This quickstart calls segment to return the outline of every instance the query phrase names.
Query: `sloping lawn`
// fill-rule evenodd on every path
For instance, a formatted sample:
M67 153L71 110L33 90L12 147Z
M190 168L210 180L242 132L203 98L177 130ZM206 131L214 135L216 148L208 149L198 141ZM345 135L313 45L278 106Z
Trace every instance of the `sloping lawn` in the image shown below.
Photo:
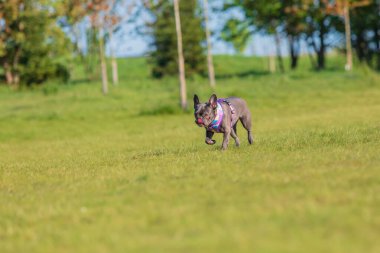
M350 74L339 71L311 72L306 70L282 75L269 75L264 70L249 72L248 61L244 70L241 60L222 57L217 60L217 70L226 69L218 78L216 93L220 96L241 96L247 100L254 118L255 144L249 147L243 127L239 126L238 131L242 145L237 149L231 140L228 151L220 152L221 136L216 136L217 144L213 146L204 145L204 130L195 126L192 112L182 113L177 107L178 88L176 79L153 80L146 77L149 72L143 59L122 60L120 66L122 84L112 87L109 96L101 96L99 83L83 83L68 85L50 84L44 88L14 92L2 87L0 91L0 252L7 252L302 252L371 253L380 252L380 109L380 76L362 69ZM207 85L207 79L197 77L190 80L188 89L190 109L192 94L197 93L204 102L213 92ZM224 64L228 63L235 72L230 74ZM254 59L251 66L263 66Z

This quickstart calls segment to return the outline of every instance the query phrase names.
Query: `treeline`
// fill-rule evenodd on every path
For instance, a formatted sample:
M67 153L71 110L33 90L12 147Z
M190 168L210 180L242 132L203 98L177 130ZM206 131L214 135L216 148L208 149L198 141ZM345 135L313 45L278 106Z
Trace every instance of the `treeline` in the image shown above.
M1 0L0 5L0 73L1 77L7 85L12 86L40 84L50 79L59 79L65 82L69 80L71 73L79 62L84 67L88 80L98 79L99 65L101 70L103 92L108 93L108 80L106 63L105 48L109 44L112 69L112 79L114 84L118 84L117 62L114 55L115 51L113 38L120 28L131 19L134 14L137 1L107 0L58 0Z
M141 36L150 36L152 40L149 60L152 76L159 78L168 75L178 75L178 33L174 14L173 1L169 0L0 0L0 77L5 84L15 87L42 83L50 79L59 79L66 83L77 64L84 66L87 78L91 80L101 78L104 93L108 92L108 83L107 62L111 63L111 79L113 84L118 84L117 62L114 57L118 47L115 35L122 32L124 26L135 22L135 26ZM302 43L306 46L311 65L314 69L323 70L326 65L326 54L332 48L336 48L347 56L346 70L352 69L352 56L374 69L380 71L380 0L243 0L208 1L214 16L222 17L219 31L208 31L205 22L207 16L205 12L206 0L183 0L179 2L184 68L187 76L194 74L206 74L212 65L212 56L206 62L206 53L211 51L211 43L206 43L206 35L211 32L214 37L231 43L237 51L242 50L248 45L253 34L259 33L272 36L276 49L277 66L280 71L284 71L285 64L289 64L291 69L297 68ZM284 62L281 43L287 41L290 63ZM143 16L148 16L143 29L136 23ZM106 60L105 48L109 49L109 60Z
M244 17L229 19L225 26L222 36L234 44L236 48L243 48L253 33L261 33L273 36L276 47L276 53L280 70L284 69L281 55L280 38L288 40L290 60L290 68L296 69L301 50L301 40L307 45L308 53L312 66L316 69L324 69L326 65L326 53L330 48L335 47L346 53L350 54L351 47L349 42L352 42L359 60L366 63L375 69L380 70L380 0L321 0L317 1L313 0L256 0L250 1L230 0L224 4L223 11L238 9ZM344 39L345 34L349 36L348 41Z

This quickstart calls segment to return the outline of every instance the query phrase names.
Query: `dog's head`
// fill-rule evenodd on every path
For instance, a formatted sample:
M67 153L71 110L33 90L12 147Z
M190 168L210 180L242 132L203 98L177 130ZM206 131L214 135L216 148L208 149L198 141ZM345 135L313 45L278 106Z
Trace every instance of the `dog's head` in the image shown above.
M210 98L208 102L204 103L200 103L197 95L194 95L193 102L194 100L194 110L195 122L198 126L203 127L208 127L212 122L215 118L217 113L217 97L214 93Z

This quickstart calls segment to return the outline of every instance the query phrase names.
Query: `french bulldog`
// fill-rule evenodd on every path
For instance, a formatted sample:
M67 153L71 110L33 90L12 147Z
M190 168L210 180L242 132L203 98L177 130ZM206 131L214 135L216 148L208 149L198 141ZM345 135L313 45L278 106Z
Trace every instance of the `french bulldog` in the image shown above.
M251 120L251 114L246 103L243 99L236 97L231 97L224 99L218 99L214 93L210 98L209 101L205 103L200 103L197 95L195 94L193 99L194 103L194 109L195 123L200 127L204 127L206 130L206 137L205 141L207 145L212 145L216 143L216 141L212 139L214 133L223 133L223 137L222 150L227 149L229 141L230 134L235 141L236 146L241 145L236 131L237 122L240 120L243 126L248 132L248 140L249 144L252 144L254 140L251 130L252 125Z

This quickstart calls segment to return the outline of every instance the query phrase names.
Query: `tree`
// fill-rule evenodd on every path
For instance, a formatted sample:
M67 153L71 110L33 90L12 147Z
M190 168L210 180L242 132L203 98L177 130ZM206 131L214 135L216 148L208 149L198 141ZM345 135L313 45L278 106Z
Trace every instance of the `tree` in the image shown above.
M360 8L356 8L351 10L351 25L353 37L353 46L356 52L356 54L360 62L366 62L369 66L374 68L380 71L380 0L375 0L370 3L370 5L364 6Z
M326 58L326 54L327 48L333 46L327 42L327 35L334 31L336 27L339 22L338 18L330 14L329 10L329 4L328 0L321 0L317 1L309 0L304 0L304 11L306 12L305 21L307 28L305 33L306 35L306 40L308 44L314 51L317 57L317 62L316 69L320 70L325 68Z
M334 5L330 5L329 12L333 14L334 15L343 16L344 24L345 29L344 30L346 42L346 63L345 68L347 71L351 71L353 66L353 61L351 41L351 25L350 10L356 8L370 5L372 3L368 0L360 1L338 0L336 0Z
M115 49L114 47L115 41L113 38L115 33L120 30L121 26L127 22L133 20L132 12L136 9L137 4L135 0L128 1L118 0L108 0L109 7L107 11L105 16L105 20L107 44L109 45L111 62L113 84L117 85L119 81L118 74L118 69L117 62L115 56ZM120 9L126 10L125 12L121 12Z
M304 9L303 10L303 5L302 1L292 0L286 0L288 1L283 1L283 5L282 9L283 13L283 24L285 33L288 39L289 50L290 58L290 65L291 69L296 69L298 63L299 55L300 57L301 46L300 46L303 35L304 36L306 29L306 13Z
M121 18L117 13L117 9L119 6L119 1L115 0L109 0L109 7L105 17L106 20L106 24L105 24L108 35L108 40L110 47L111 67L112 71L112 75L113 85L117 85L119 81L118 74L118 69L117 62L115 57L114 48L114 40L113 40L115 28L116 28L118 23L120 22Z
M210 86L212 87L215 87L215 77L213 61L212 54L212 48L210 34L208 16L208 0L203 0L204 19L206 35L207 45L207 50L208 70Z
M287 35L289 42L289 50L291 57L291 69L296 68L298 59L300 52L300 40L304 38L310 48L314 51L317 57L316 63L314 67L322 70L325 66L325 55L328 47L333 46L327 42L327 35L335 31L337 27L340 23L338 18L328 12L330 0L284 0L280 1L274 0L260 0L250 1L230 0L225 5L224 10L238 8L245 15L243 20L231 18L225 25L225 32L227 29L227 39L235 44L240 41L243 46L247 42L249 37L255 32L260 32L265 34L274 35L276 47L279 67L283 69L280 48L280 36ZM311 56L312 64L315 62Z
M73 45L72 58L75 59L80 58L81 63L84 67L85 73L88 79L93 79L94 65L95 61L92 60L89 52L92 52L92 42L93 36L91 37L92 33L88 30L83 33L83 29L79 28L87 14L87 0L62 0L60 15L58 23L63 30L65 30L67 35L70 39ZM89 43L87 43L87 52L80 44L81 40L84 36Z
M174 12L175 16L176 32L177 36L178 54L178 66L179 70L180 88L180 100L182 109L187 109L186 87L185 71L182 42L182 35L180 18L179 5L178 0L174 0Z
M250 37L254 32L258 32L266 34L273 35L276 48L278 63L281 72L284 72L283 60L281 55L280 36L281 31L280 30L283 20L283 13L282 9L283 5L281 1L273 0L266 0L246 1L234 0L226 3L223 10L238 9L244 14L244 21L235 18L229 19L225 25L223 37L228 41L230 41L241 49L244 48Z
M150 29L153 41L152 46L152 51L150 55L150 62L152 66L152 75L157 78L165 76L173 76L178 74L178 65L177 38L173 4L169 1L160 0L149 4L149 10L155 20L148 25ZM185 61L185 70L187 77L196 74L204 74L206 58L205 60L204 50L201 45L204 40L204 33L201 26L201 18L196 14L197 0L179 1L179 7L181 19L181 27L183 47L183 53Z
M50 78L59 77L65 81L69 79L69 73L62 60L67 53L66 49L67 39L64 35L63 31L56 25L56 20L58 13L58 7L54 1L42 0L27 1L23 0L13 0L0 3L0 63L4 71L6 84L18 87L20 82L29 85L36 83L41 83Z
M105 46L104 40L105 32L107 24L106 21L106 14L110 7L108 0L93 0L88 3L87 7L89 12L91 25L93 29L97 32L99 58L100 60L100 65L102 81L102 91L105 96L108 92L108 81L107 68L105 55L104 44Z
M0 3L0 17L4 24L3 24L1 28L0 39L0 56L1 64L3 68L5 76L6 82L9 85L18 85L20 77L19 64L22 49L22 45L25 41L25 25L22 21L24 14L25 10L21 7L24 3L24 1L10 1Z

